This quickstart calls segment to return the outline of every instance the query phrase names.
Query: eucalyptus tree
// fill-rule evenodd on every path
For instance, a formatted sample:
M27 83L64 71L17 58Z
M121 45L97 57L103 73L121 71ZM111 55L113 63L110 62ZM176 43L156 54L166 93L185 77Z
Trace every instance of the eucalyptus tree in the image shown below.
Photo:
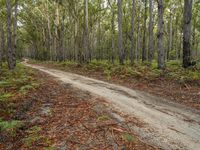
M8 62L8 66L10 70L13 70L15 67L16 61L15 57L15 53L12 44L13 46L12 39L12 18L11 14L12 16L12 11L11 2L10 0L6 0L7 16L7 46L8 52L7 50Z
M199 35L200 27L200 8L199 10L200 6L200 1L198 0L197 0L192 3L194 3L193 6L193 14L192 12L193 18L192 16L193 20L192 25L193 23L192 30L192 45L193 55L193 59L194 59L198 60L199 58L199 50L198 52L199 48L200 40L199 41L200 37L200 33Z
M142 51L142 61L146 61L147 60L147 56L146 41L146 30L147 16L147 0L144 0L144 4L145 6L144 11L144 15L143 30L143 36Z
M158 5L158 36L157 34L158 40L158 68L160 69L164 69L165 67L164 52L163 40L164 30L164 22L163 18L164 10L163 0L159 0L157 1Z
M112 4L110 1L111 0L108 0L108 5L110 6L111 12L111 17L112 15L111 20L111 33L112 43L111 46L112 44L111 49L111 53L112 63L114 63L115 55L115 2L114 0Z
M134 62L134 60L135 48L134 50L135 44L134 34L135 28L135 0L132 0L132 14L131 29L131 47L130 56L131 64L135 63Z
M183 25L182 27L183 2L169 0L163 1L157 0L159 4L158 12L156 12L157 8L154 7L156 3L152 0L137 1L133 0L124 1L120 0L100 0L96 1L86 0L38 0L34 1L30 0L24 1L18 1L18 10L15 0L11 0L12 15L12 48L21 53L19 43L15 44L15 33L19 34L17 39L23 46L25 53L35 59L45 60L62 61L66 60L75 61L81 63L88 63L91 59L96 59L100 61L105 60L112 61L112 63L117 62L121 64L125 64L125 59L131 62L132 65L134 61L146 61L148 57L149 63L152 63L154 52L158 51L158 67L162 69L165 64L164 58L166 54L169 59L175 59L179 60L183 53L182 48ZM197 5L193 12L195 18L192 22L193 25L192 30L192 44L195 54L199 55L199 44L198 39L200 35L198 13L198 8ZM3 24L4 31L6 37L9 33L4 30L9 27L5 21L8 13L5 13ZM20 25L15 29L16 17ZM153 38L157 30L158 32L158 38ZM163 19L165 20L166 26L163 25ZM5 40L4 43L8 44L9 40ZM6 6L4 1L2 0L3 6ZM154 22L158 20L158 24ZM14 13L16 9L18 12ZM156 41L158 44L154 45Z
M14 12L14 16L13 31L13 59L16 59L17 43L17 22L18 8L18 0L15 0ZM14 62L14 66L16 66L16 61L14 60L13 64Z
M149 0L149 49L148 56L148 60L151 64L153 58L154 52L154 40L153 25L153 3L154 5L153 0Z
M184 9L183 26L183 67L186 68L190 66L191 66L191 42L190 44L191 36L191 30L192 20L191 22L192 18L192 6L193 0L184 0Z
M6 10L5 3L6 5L5 1L0 1L0 19L1 17L0 24L0 67L1 69L2 62L5 61L5 46L6 42L5 38L5 34L6 20L7 20L6 17Z
M122 64L123 66L124 62L124 56L123 41L123 36L122 25L123 21L122 23L123 16L122 11L122 0L118 0L118 33L119 31L118 36L118 44L119 54L119 58L120 64Z
M1 37L0 42L1 43L0 50L0 69L2 66L2 62L4 47L4 36L3 25L1 22L0 27L0 33Z
M85 22L84 37L84 46L85 54L84 61L88 63L90 58L91 53L90 55L89 44L89 23L88 8L88 0L84 0L85 6Z

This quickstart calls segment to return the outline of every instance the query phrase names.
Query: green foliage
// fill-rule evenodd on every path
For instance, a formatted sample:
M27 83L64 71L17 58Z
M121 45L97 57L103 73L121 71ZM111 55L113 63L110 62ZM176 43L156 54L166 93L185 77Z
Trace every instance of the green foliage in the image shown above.
M126 133L124 134L123 134L122 138L124 139L122 140L126 140L125 141L130 143L134 142L135 138L131 135L127 133Z
M12 90L12 93L17 93L19 92L24 93L29 90L33 89L37 84L32 77L33 73L34 74L32 70L25 67L19 64L18 64L15 70L11 71L7 70L5 67L2 69L0 71L1 76L0 77L0 91L2 91L4 92L0 95L0 99L6 98L10 98L10 97L14 96L14 94L12 95L9 93L5 93L4 91L7 91Z
M70 66L77 65L77 63L70 61L63 61L65 62L61 62L60 65L64 66L62 67L66 66Z
M168 80L172 80L177 81L177 82L182 84L195 81L199 81L200 79L200 64L193 67L187 69L183 69L182 66L181 61L177 60L168 61L166 64L166 69L164 70L160 70L157 68L157 64L156 60L153 60L151 65L147 64L140 63L134 64L132 67L127 61L126 65L113 64L107 61L99 61L93 60L91 63L87 64L78 65L77 63L71 62L61 62L63 63L55 62L48 62L48 63L48 64L52 64L57 67L61 69L68 70L75 68L76 70L77 68L81 71L94 73L95 72L103 73L103 75L107 77L108 81L109 80L114 77L119 77L122 79L131 78L136 79L140 79L149 81L156 80L160 78L164 78ZM46 64L47 62L46 62L42 62ZM34 62L37 63L37 61Z
M11 93L3 93L1 94L0 95L0 101L5 101L12 97L14 95Z
M176 55L177 51L175 50L173 50L169 52L169 56L170 60L175 60L176 59Z
M103 121L110 120L110 117L106 115L101 115L103 116L100 116L96 119L99 121Z
M51 147L44 148L43 150L56 150L56 148L51 146Z
M41 139L41 135L40 137L39 133L41 130L41 128L37 126L33 126L33 127L29 129L26 131L28 135L26 135L28 136L24 138L23 141L26 146L30 146L35 142Z
M18 64L15 70L11 71L6 68L4 64L2 69L0 69L0 106L1 104L0 113L2 118L5 118L12 115L18 109L16 105L16 100L20 100L20 99L16 97L20 97L20 95L25 94L29 91L34 88L38 85L34 78L31 77L35 74L34 73L31 69L26 68L23 66L19 64ZM10 126L14 125L19 122L14 121L10 121L12 122L4 122L3 121L1 125Z
M171 61L167 63L167 70L165 72L165 77L169 79L179 81L177 82L182 83L198 81L200 80L200 68L199 66L193 67L187 69L183 69L181 66L181 62L179 61Z
M11 81L7 81L3 80L4 81L0 81L0 88L11 87L12 86L12 82Z
M37 142L41 142L47 145L51 145L51 143L49 139L45 137L40 135L41 129L42 131L41 127L37 126L34 126L32 127L26 131L27 134L25 138L22 140L25 145L25 146L30 147L35 143ZM51 146L44 148L44 150L52 150L56 149L52 146Z
M26 94L26 92L34 88L33 85L25 85L21 87L19 91L20 92L24 94Z
M23 124L21 121L15 120L7 121L3 121L0 117L0 131L3 132L7 132L9 134L15 135L17 129L21 127Z

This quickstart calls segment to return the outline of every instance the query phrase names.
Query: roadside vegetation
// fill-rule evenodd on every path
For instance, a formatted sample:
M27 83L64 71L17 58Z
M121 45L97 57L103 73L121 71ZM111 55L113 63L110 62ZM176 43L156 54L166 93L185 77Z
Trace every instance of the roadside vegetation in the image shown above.
M200 64L186 69L183 68L180 61L170 61L166 63L166 69L162 70L157 69L157 65L154 61L151 66L146 64L140 63L135 64L131 66L128 62L124 65L115 64L105 61L93 61L88 64L81 64L68 61L63 62L47 61L43 61L29 60L30 63L42 65L47 67L54 68L94 78L129 87L133 89L142 91L161 97L192 107L196 109L200 109L200 92L199 94L200 88Z
M11 71L8 70L4 64L2 69L0 69L0 102L1 106L6 106L2 108L1 109L1 115L5 115L5 117L7 117L14 112L15 112L14 104L17 97L21 97L27 93L38 85L37 81L33 78L34 72L30 69L25 68L25 67L20 64L18 64L15 70ZM2 113L2 111L6 112L8 113Z
M152 81L162 78L169 81L176 81L177 83L184 84L189 84L193 85L200 86L200 64L194 66L187 69L182 68L181 63L180 61L173 61L167 62L165 70L159 70L157 67L157 63L153 62L151 66L147 66L146 64L140 63L132 65L128 64L128 63L125 65L113 64L107 61L92 61L91 63L87 64L81 64L73 62L67 61L63 62L47 61L40 61L32 60L29 62L35 64L52 65L60 69L69 71L70 70L75 70L80 69L80 73L81 72L88 74L97 72L102 73L102 75L106 77L108 81L109 80L115 77L118 77L122 79L129 78L141 80Z
M33 70L26 68L20 64L16 66L15 70L11 71L8 70L5 64L4 63L2 67L0 70L0 138L0 143L11 137L14 138L18 135L17 134L18 130L24 126L25 124L26 123L14 116L18 113L18 112L20 108L18 107L25 101L24 99L25 95L29 93L31 91L30 90L34 89L39 85L35 79Z

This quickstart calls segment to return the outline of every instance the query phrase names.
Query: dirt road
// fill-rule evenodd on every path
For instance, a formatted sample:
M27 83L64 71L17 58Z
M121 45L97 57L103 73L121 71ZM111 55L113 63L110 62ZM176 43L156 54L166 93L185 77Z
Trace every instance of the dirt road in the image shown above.
M62 81L80 89L87 91L96 96L102 97L108 101L110 106L121 113L127 114L136 117L142 122L146 124L141 127L135 126L131 126L132 130L138 134L142 139L163 149L177 149L200 150L200 111L191 109L179 104L176 104L161 98L155 97L145 93L137 91L121 86L116 85L93 79L78 75L57 70L43 67L35 65L24 63L24 65L37 69L50 75Z

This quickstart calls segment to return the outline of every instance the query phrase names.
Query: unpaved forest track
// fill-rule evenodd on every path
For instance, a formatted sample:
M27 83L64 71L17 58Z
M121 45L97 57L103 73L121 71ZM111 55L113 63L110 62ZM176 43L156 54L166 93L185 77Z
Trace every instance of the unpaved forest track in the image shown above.
M137 91L121 86L116 85L93 79L78 75L57 70L29 64L23 63L25 65L29 67L34 68L53 76L62 81L80 89L87 91L95 95L100 96L106 99L112 107L121 112L138 118L140 121L145 123L145 125L141 127L134 126L130 127L139 135L146 141L164 149L178 149L199 150L200 146L200 111L189 108L182 105L178 104L165 100L161 98L155 97L145 93Z

